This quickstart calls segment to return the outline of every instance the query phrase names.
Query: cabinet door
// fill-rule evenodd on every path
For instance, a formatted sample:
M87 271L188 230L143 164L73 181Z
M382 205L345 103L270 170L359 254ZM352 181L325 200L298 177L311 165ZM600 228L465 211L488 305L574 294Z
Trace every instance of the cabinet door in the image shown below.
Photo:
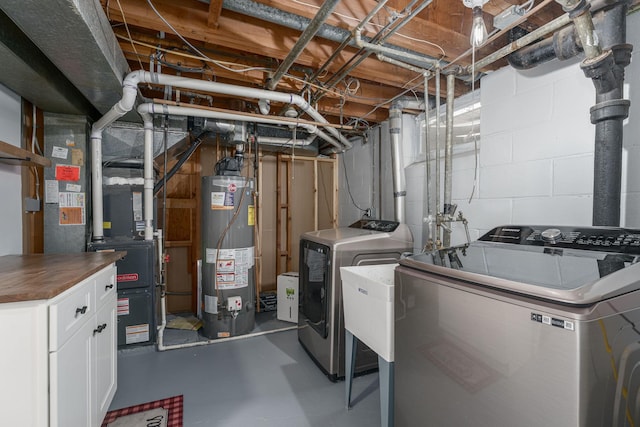
M93 332L95 325L95 321L89 320L58 350L50 353L50 415L51 427L83 427L92 426L95 412L92 401L92 371L93 365L92 358L95 351Z
M96 379L95 380L95 395L97 404L96 409L96 417L94 425L99 426L102 422L115 393L117 384L117 301L114 292L111 299L105 303L103 307L98 311L97 318L96 334L94 338L96 343L95 368Z

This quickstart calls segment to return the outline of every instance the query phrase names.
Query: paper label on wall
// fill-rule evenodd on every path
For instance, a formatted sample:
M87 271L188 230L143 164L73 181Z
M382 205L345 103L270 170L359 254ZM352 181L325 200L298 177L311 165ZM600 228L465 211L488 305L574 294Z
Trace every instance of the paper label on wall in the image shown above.
M58 181L54 180L45 180L45 203L55 203L55 204L59 203L59 188Z
M218 289L235 289L249 286L249 270L255 265L254 254L254 246L249 248L227 249L222 249L218 252L215 248L205 248L205 262L209 264L216 264L216 285Z
M82 150L80 149L72 149L71 152L71 164L74 165L80 166L84 165L84 154Z
M117 316L128 315L130 314L129 303L129 298L119 298L117 301Z
M85 225L85 192L78 193L68 192L59 192L59 225Z
M131 344L136 343L145 342L149 340L149 324L142 324L136 325L127 326L125 333L126 337L125 340L126 344Z
M217 306L217 298L216 296L204 295L204 311L207 313L213 314L217 314L218 313Z
M67 183L66 186L66 191L69 192L80 192L82 189L81 185L77 184L73 184Z
M53 146L51 155L53 158L66 159L67 159L69 149L67 148L57 146Z
M80 167L78 166L60 165L56 165L55 172L55 179L59 181L79 181L80 177Z

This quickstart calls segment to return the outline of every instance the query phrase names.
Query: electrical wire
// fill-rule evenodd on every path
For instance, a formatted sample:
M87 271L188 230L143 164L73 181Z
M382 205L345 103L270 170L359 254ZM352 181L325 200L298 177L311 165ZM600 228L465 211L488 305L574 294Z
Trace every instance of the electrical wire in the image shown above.
M348 193L350 197L351 201L353 205L357 209L362 212L367 212L372 208L366 209L362 209L364 208L359 207L354 198L351 191L348 176L345 159L344 158L344 153L342 153L342 162L345 176L345 180L347 188Z
M474 150L475 155L474 158L474 178L471 193L469 197L468 202L470 204L472 200L476 190L479 171L479 155L477 135L475 131L475 118L476 117L472 116L472 124L470 132L473 134ZM475 102L474 98L475 96L475 53L476 51L475 46L472 49L471 77L472 79L472 106Z
M131 39L131 35L128 24L127 23L123 9L121 5L120 0L116 0L119 9L121 13L125 29L130 39ZM140 66L140 69L144 70L144 67L141 60L140 59L137 51L135 45L134 46L132 42L132 47L137 56L138 62Z

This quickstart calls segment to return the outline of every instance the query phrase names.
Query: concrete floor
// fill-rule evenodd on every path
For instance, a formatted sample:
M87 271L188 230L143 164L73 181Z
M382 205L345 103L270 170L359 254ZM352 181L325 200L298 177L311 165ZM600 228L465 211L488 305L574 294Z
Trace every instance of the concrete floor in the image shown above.
M345 410L345 382L331 383L314 363L298 342L296 329L244 339L217 343L196 347L158 352L152 346L121 350L118 355L118 388L110 410L181 394L184 395L184 426L246 427L251 426L292 427L371 427L380 425L378 374L374 373L354 379L351 410Z

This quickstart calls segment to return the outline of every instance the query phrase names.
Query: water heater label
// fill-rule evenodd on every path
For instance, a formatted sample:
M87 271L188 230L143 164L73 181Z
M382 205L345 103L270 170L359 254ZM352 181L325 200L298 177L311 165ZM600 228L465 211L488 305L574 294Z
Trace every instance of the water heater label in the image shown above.
M218 289L235 289L249 286L249 269L255 265L254 254L254 246L248 248L226 249L218 250L211 248L205 248L205 262L208 264L215 264L216 268L216 285Z
M255 210L253 205L248 205L248 224L246 225L251 226L255 226Z
M219 209L224 207L225 193L226 192L211 192L211 209Z

